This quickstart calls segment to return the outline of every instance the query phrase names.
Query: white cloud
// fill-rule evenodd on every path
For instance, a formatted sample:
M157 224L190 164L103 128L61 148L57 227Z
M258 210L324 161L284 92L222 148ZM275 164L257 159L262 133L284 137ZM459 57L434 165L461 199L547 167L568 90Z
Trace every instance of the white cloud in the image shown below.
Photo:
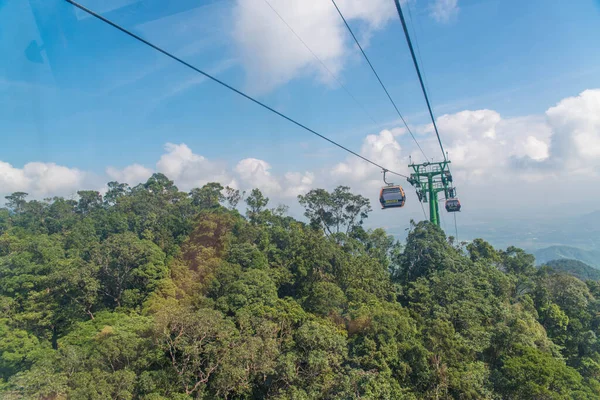
M378 204L379 189L384 185L382 173L377 168L363 160L349 155L345 161L337 164L317 181L313 187L320 187L331 189L338 185L349 186L353 192L361 194L370 199L372 207L376 208ZM384 130L378 134L368 135L364 140L359 154L397 173L408 175L409 153L404 151L391 130ZM386 181L406 185L406 178L389 173ZM420 211L416 203L412 202L407 209L409 216ZM379 220L380 225L390 221Z
M550 147L550 157L559 167L589 173L591 168L597 175L600 164L600 89L586 90L577 96L564 99L546 112L547 120L553 131Z
M391 130L383 130L377 135L373 134L366 137L360 150L360 154L365 157L396 172L402 173L406 173L406 167L408 154L402 154L402 148ZM349 156L346 161L338 164L332 169L332 175L337 178L352 179L353 181L366 179L373 176L374 167L365 161L353 156Z
M454 114L440 116L437 120L437 125L457 177L463 180L474 179L478 181L489 179L514 179L514 174L518 175L519 171L506 172L515 166L515 160L521 160L520 164L534 165L548 158L548 149L551 133L551 129L542 118L534 116L515 118L504 118L494 110L467 110ZM422 143L427 155L441 158L440 149L430 124L427 128L430 136Z
M155 168L153 169L137 164L133 164L121 169L110 167L105 170L110 179L125 182L133 186L140 182L144 182L155 172L159 172L164 174L169 178L175 181L176 185L182 190L189 190L195 187L200 187L209 182L214 181L219 182L225 185L235 186L235 182L225 166L220 163L211 161L200 155L195 153L184 143L179 144L167 143L165 146L165 152L157 162Z
M274 176L270 173L271 166L265 161L253 158L247 158L240 161L236 166L234 170L239 176L243 185L249 187L257 187L269 194L276 194L281 192L281 185Z
M82 184L85 176L83 172L74 168L70 168L52 163L31 162L25 165L23 169L25 176L29 179L32 192L38 194L45 194L57 192L64 192L78 188L78 185Z
M514 179L520 176L530 180L534 174L540 177L547 176L564 176L576 174L590 174L598 176L600 172L600 90L587 90L576 96L564 99L555 106L548 109L544 116L534 116L505 118L493 110L464 111L450 115L444 115L438 118L438 126L453 163L455 171L460 171L464 179L480 177L487 179ZM429 125L430 138L425 143L427 153L440 152Z
M443 115L437 119L438 128L443 129L444 137L450 136L454 140L464 137L475 138L485 138L496 139L496 128L501 119L500 114L495 111L483 109L474 111L466 110L455 114L447 115ZM431 124L429 131L433 133L433 128Z
M579 95L562 100L543 115L519 117L506 117L493 110L468 110L439 117L437 122L445 147L449 152L456 184L461 197L474 208L482 208L491 201L501 200L505 206L536 201L541 197L546 202L556 204L569 201L573 193L560 190L568 181L571 189L579 185L584 189L599 195L600 161L600 90L588 90ZM258 187L275 202L281 201L296 206L295 197L317 187L331 189L338 185L349 185L353 191L369 197L376 208L378 190L383 184L381 172L363 160L350 155L340 162L316 166L312 170L290 171L280 166L271 166L266 160L246 158L230 165L203 157L185 144L166 143L164 151L153 168L136 163L120 169L110 167L106 169L107 180L116 180L134 185L145 180L155 171L162 172L175 182L180 189L186 191L212 181L246 190ZM6 194L16 191L25 191L36 197L74 194L76 190L98 187L96 178L90 173L50 163L31 162L20 169L0 160L0 188ZM422 161L410 137L397 128L366 136L360 150L361 155L397 172L408 175L409 155L416 162ZM428 125L414 127L423 134L417 136L426 153L439 159L440 153L436 137ZM413 191L403 178L389 175L389 180L405 185L409 199L402 215L418 218L421 210ZM390 223L387 216L378 214L373 223L383 225Z
M26 189L28 185L29 181L24 172L23 169L14 168L11 164L4 162L0 162L0 187L2 187L3 193L11 193L17 191L22 191Z
M166 153L162 155L156 165L157 171L164 174L176 182L182 190L189 190L195 187L200 187L209 182L213 181L220 182L224 184L230 184L232 178L226 169L226 166L219 163L211 161L200 155L193 153L191 149L184 143L180 144L167 143L165 146Z
M113 180L120 182L125 182L133 186L139 183L145 182L152 174L154 172L152 170L143 166L139 164L133 164L120 170L116 168L112 167L108 167L106 170L107 175Z
M15 168L11 164L0 161L0 192L5 195L17 191L24 191L35 197L41 198L41 197L57 195L69 195L82 188L86 175L85 173L75 168L70 168L52 163L32 162L25 164L23 168Z
M407 133L408 133L407 129L404 127L398 127L390 129L390 131L393 135L394 136L401 136L406 134ZM412 128L411 131L413 130Z
M449 21L453 18L456 17L459 11L458 0L435 0L430 9L430 15L438 22L444 23Z
M248 85L253 92L267 92L301 75L315 75L324 82L328 82L331 78L321 65L278 17L264 0L237 0L233 13L233 37L247 75ZM338 74L343 67L352 45L344 26L331 2L319 0L268 0L272 6L334 74ZM365 22L367 31L381 28L394 15L393 3L386 0L339 0L338 5L348 20L356 19Z
M523 149L526 156L536 161L541 161L547 159L549 156L549 145L545 142L533 136L528 136L524 144Z
M180 190L188 191L195 187L200 187L209 182L218 182L224 185L244 190L258 188L268 195L283 198L294 197L309 190L314 180L315 175L311 172L300 173L294 172L283 173L277 176L271 173L272 167L266 161L254 158L241 159L232 169L225 164L210 160L203 156L195 153L190 147L183 143L179 144L167 143L165 147L165 153L160 156L155 169L151 169L139 164L133 164L122 169L111 167L107 168L106 172L110 179L128 183L132 185L146 181L154 171L161 172L174 181Z
M294 198L301 194L305 194L313 188L314 188L315 178L315 174L311 172L300 173L298 172L289 172L284 175L284 179L286 186L284 193L283 192L284 197Z
M199 169L204 167L207 162L205 158L199 155L193 153L191 149L185 144L179 144L167 143L165 146L166 153L162 155L157 163L157 169L173 179L178 179L191 169Z

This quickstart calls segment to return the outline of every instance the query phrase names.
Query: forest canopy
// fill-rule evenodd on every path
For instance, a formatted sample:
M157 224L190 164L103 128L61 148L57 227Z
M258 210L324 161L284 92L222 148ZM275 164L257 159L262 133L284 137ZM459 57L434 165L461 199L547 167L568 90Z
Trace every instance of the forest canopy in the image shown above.
M7 399L141 399L145 400L226 399L592 399L600 398L600 285L543 267L535 268L534 257L515 247L499 251L480 238L463 245L429 222L412 223L406 242L401 243L381 229L365 230L362 225L371 210L368 200L343 186L331 191L316 189L298 198L306 213L307 223L288 217L285 206L271 208L268 198L256 188L247 194L214 182L183 193L163 174L155 174L145 183L134 187L110 181L107 192L80 190L76 200L57 197L40 201L18 192L6 197L6 208L0 209L0 398Z

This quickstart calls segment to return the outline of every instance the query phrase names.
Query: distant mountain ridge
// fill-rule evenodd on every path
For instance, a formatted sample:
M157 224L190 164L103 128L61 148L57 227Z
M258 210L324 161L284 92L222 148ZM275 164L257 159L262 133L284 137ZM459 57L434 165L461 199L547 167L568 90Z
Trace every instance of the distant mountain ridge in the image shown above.
M600 280L600 270L592 267L580 261L571 259L560 259L556 260L552 260L545 263L544 264L552 268L555 272L566 273L574 276L582 280Z
M574 248L600 251L600 209L596 211L566 216L556 216L542 215L523 217L513 217L507 216L500 218L480 215L462 223L460 227L461 232L460 237L465 239L484 238L496 247L504 248L514 245L527 250L533 253L538 250L556 246L566 246ZM579 259L579 256L574 257L560 253L546 257L539 262L568 257ZM581 259L587 263L593 263L595 267L600 268L600 257L596 255L589 259Z
M553 260L559 260L564 259L577 260L586 264L596 269L600 269L600 250L583 250L575 247L567 246L551 246L536 251L533 253L536 259L536 263L539 265L547 263Z

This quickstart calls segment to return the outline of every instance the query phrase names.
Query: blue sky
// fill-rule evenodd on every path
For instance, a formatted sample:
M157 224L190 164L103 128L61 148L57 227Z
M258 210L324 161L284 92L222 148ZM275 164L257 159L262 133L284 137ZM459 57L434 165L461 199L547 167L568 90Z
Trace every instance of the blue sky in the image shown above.
M207 174L197 177L179 167L162 167L185 176L183 186L217 177L241 183L243 176L257 184L272 184L273 196L286 191L287 172L305 176L305 186L345 183L370 191L360 177L376 182L380 171L356 164L335 148L219 86L85 14L61 0L0 0L0 109L0 129L4 137L0 160L12 167L4 175L18 176L28 163L54 164L79 171L76 182L94 185L107 180L109 166L116 177L134 163L149 170L160 170L159 160L169 153L165 144L186 144L188 161L205 162ZM416 38L436 116L460 115L446 118L450 150L468 152L463 165L465 180L478 182L470 173L475 167L477 148L466 148L458 132L474 129L473 138L486 137L486 123L504 124L497 132L519 127L518 136L503 139L488 134L502 143L527 137L526 152L515 149L512 158L527 157L539 163L536 177L523 176L523 188L540 179L557 160L581 173L583 166L569 163L558 147L560 137L571 137L575 147L577 130L563 131L557 126L572 114L562 110L549 126L547 111L565 99L579 96L585 90L600 88L600 3L596 0L561 1L471 0L412 0L404 5L412 33ZM81 3L225 81L252 94L268 104L349 147L372 155L379 142L367 138L390 129L399 154L381 156L392 164L415 152L414 143L399 131L399 119L339 20L329 0L269 0L376 120L375 124L319 65L262 0L221 0L164 2L156 0L81 0ZM404 116L426 146L429 157L440 157L433 145L424 102L392 0L338 0ZM267 178L236 172L236 165L245 158L263 162L258 168ZM24 171L32 190L46 196L53 186L31 183L40 176ZM337 169L340 163L359 170L348 183ZM489 166L484 172L493 179L498 171ZM492 110L480 115L459 113L478 110ZM475 182L467 192L477 199ZM579 101L595 103L595 94Z

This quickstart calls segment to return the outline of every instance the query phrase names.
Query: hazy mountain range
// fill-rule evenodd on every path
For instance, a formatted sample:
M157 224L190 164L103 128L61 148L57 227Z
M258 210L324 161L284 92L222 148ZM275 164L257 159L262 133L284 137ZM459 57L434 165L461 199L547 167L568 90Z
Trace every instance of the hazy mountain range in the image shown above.
M578 248L567 246L553 246L533 252L536 258L536 262L538 265L546 263L553 260L577 260L597 269L600 269L600 251L596 250L583 250Z
M574 276L582 280L600 280L600 269L596 269L580 261L571 259L558 259L543 263L553 269L553 271L561 273L566 273Z
M565 258L578 260L600 269L600 210L593 212L569 217L525 218L505 218L489 222L483 221L476 224L465 224L460 226L461 232L459 232L461 237L470 239L478 237L484 238L495 246L503 248L512 245L523 248L535 255L538 263Z

